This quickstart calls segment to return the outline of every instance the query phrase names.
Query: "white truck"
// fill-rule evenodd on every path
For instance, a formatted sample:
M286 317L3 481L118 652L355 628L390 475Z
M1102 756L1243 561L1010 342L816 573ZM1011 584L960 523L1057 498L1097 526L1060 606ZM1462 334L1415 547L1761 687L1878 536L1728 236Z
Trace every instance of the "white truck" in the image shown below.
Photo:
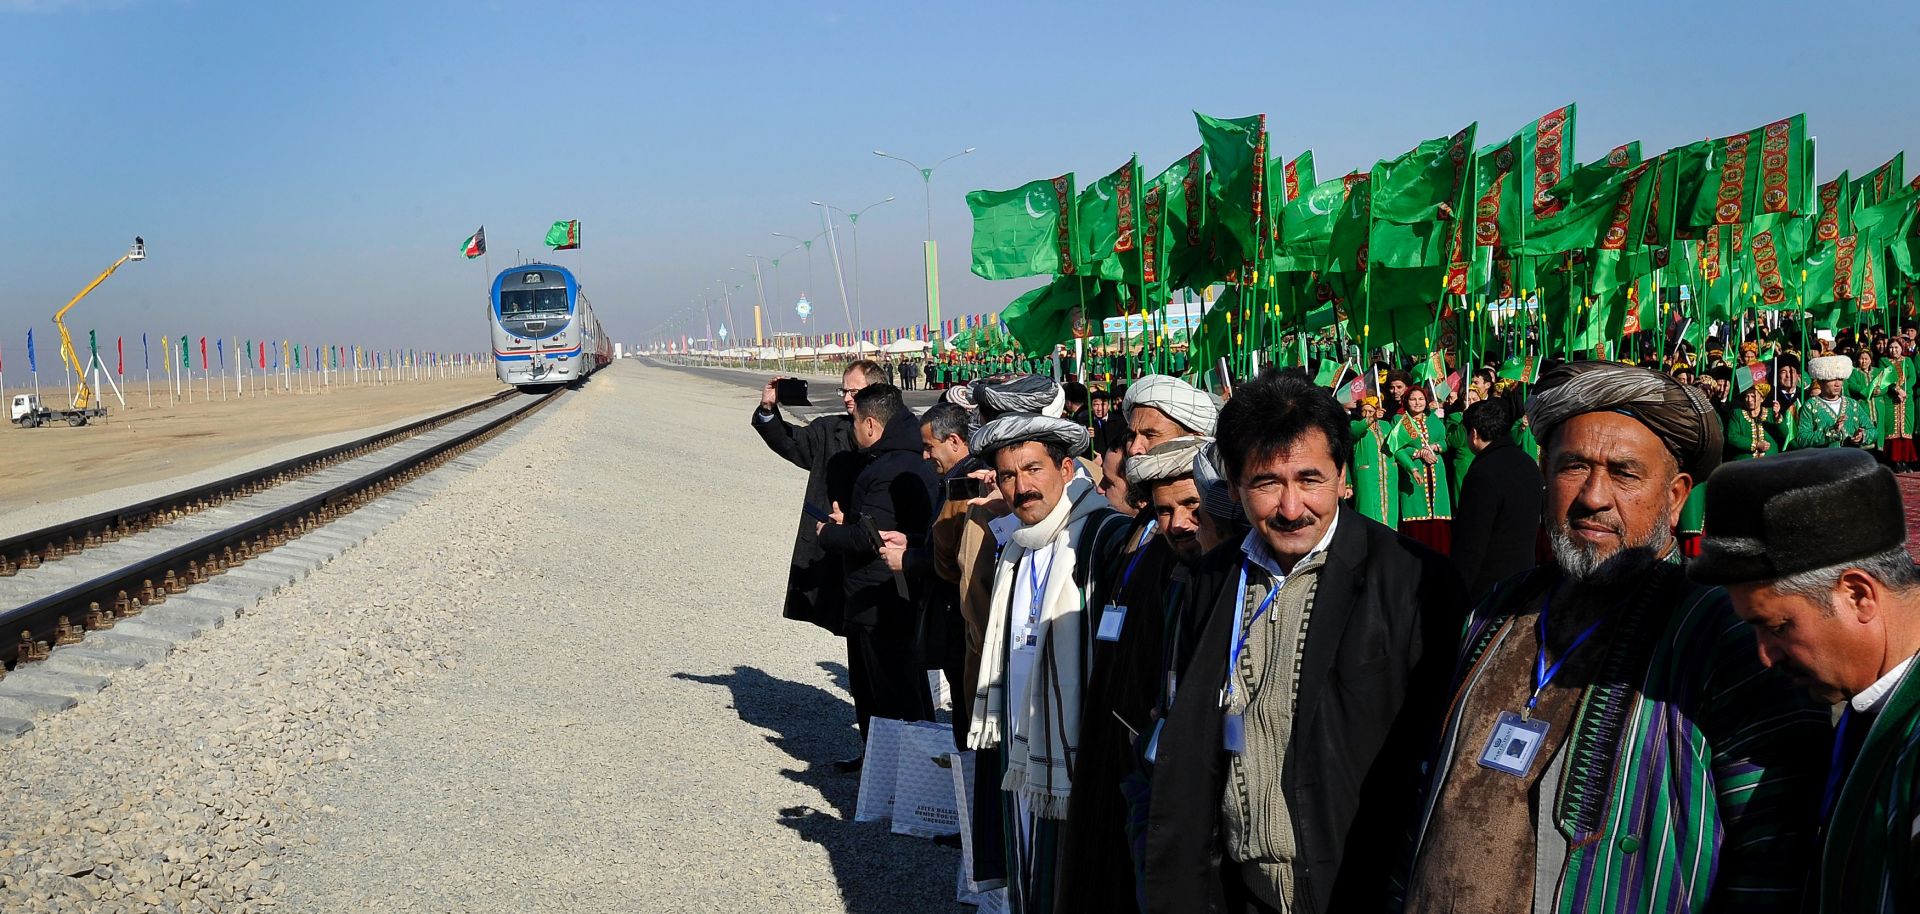
M10 417L12 423L23 428L32 428L61 421L75 427L87 425L88 420L107 416L105 406L94 406L83 408L52 408L44 406L36 394L17 394L12 397Z

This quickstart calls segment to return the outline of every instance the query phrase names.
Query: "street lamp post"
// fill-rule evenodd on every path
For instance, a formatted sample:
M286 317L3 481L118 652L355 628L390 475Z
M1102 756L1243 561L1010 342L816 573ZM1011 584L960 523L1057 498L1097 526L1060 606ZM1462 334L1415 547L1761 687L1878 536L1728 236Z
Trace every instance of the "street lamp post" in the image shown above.
M853 302L854 320L864 329L864 318L857 225L858 218L869 210L893 201L895 197L890 195L884 199L852 213L843 208L815 201L813 203L841 213L849 221L851 237L854 280L853 291Z
M802 239L797 236L778 232L772 233L774 237L783 238L797 242L806 253L808 265L808 280L807 287L802 296L811 295L813 288L813 263L811 257L811 245L827 234L825 230L808 239Z
M908 159L876 149L874 155L902 162L917 170L923 179L926 204L926 233L924 245L926 285L926 299L929 335L935 344L934 352L939 353L939 317L937 250L932 235L931 204L931 180L935 170L942 164L975 151L975 147L969 147L936 162L932 167L924 167Z
M863 330L855 321L853 317L837 243L837 236L831 216L831 209L818 201L812 201L814 205L819 206L824 224L835 269L837 283L843 303L843 310L850 328L854 335L854 348L856 357L860 356Z

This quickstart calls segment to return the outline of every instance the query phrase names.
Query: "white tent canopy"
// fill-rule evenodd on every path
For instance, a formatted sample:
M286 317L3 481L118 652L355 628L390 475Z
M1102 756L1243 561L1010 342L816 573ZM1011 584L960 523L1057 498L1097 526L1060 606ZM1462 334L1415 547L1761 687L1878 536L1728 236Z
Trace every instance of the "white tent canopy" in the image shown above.
M929 347L926 342L914 339L900 339L892 342L883 347L882 351L891 354L916 354L924 351Z

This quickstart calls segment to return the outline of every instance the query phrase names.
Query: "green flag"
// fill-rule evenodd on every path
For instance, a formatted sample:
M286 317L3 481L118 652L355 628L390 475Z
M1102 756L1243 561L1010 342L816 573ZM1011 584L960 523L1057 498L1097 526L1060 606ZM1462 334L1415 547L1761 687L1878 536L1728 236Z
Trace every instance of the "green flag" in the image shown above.
M188 335L182 335L179 346L181 357L181 364L184 369L190 369L190 354L188 344Z
M1074 176L1070 173L1051 179L1036 180L1006 191L975 190L965 196L973 218L972 272L986 279L1006 279L1040 275L1071 274L1076 271L1071 235Z
M1349 187L1357 180L1364 180L1364 175L1355 174L1312 185L1278 211L1277 224L1279 236L1271 269L1280 272L1309 272L1319 269L1322 261L1326 257L1336 223L1345 205Z
M1574 170L1575 106L1570 104L1538 118L1502 142L1485 147L1476 154L1474 181L1473 269L1468 286L1478 289L1494 278L1496 260L1512 261L1507 248L1528 236L1535 221L1556 214L1566 202L1548 192ZM1511 297L1514 284L1509 274L1496 287L1496 298ZM1530 286L1532 282L1523 280L1521 286Z
M1580 199L1571 200L1556 214L1540 221L1524 241L1514 247L1517 252L1527 254L1550 254L1605 246L1619 249L1640 237L1634 230L1636 213L1641 220L1637 228L1644 230L1645 203L1652 196L1641 191L1650 190L1653 183L1648 177L1658 159L1615 173Z
M1132 160L1094 182L1080 194L1076 203L1073 227L1079 236L1077 259L1087 268L1082 271L1109 279L1121 279L1125 274L1125 266L1114 254L1133 251L1137 236L1138 207L1134 198L1136 182L1136 161Z
M1208 197L1217 222L1237 245L1242 260L1252 257L1258 237L1258 226L1264 211L1264 190L1267 147L1266 116L1262 114L1234 119L1221 119L1195 112L1196 122L1211 169L1208 186Z
M1872 206L1883 202L1901 189L1904 169L1904 152L1900 152L1883 165L1868 172L1850 185L1852 194L1862 206Z
M1197 288L1212 284L1218 277L1205 276L1205 195L1206 162L1204 148L1197 148L1168 167L1148 183L1144 196L1142 250L1148 272L1143 278L1148 283L1158 283L1170 288Z
M581 245L580 220L561 220L553 223L545 239L545 244L557 251L579 249Z
M1712 172L1688 207L1683 224L1698 227L1752 222L1766 214L1805 214L1812 211L1811 163L1805 129L1805 116L1801 114L1740 134L1712 141L1708 167Z
M1028 355L1049 354L1055 345L1074 338L1088 336L1109 311L1117 311L1113 285L1093 278L1080 276L1060 276L1050 283L1023 294L1002 311L1000 321Z

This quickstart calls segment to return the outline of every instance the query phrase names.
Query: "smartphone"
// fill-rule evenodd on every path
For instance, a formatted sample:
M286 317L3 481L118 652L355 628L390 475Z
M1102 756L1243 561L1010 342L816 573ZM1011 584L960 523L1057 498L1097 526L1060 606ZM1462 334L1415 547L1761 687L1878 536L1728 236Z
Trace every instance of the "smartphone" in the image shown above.
M775 381L776 396L777 402L781 405L792 407L806 407L811 406L808 394L808 383L805 379L791 378L781 378Z
M982 481L971 476L964 476L945 480L947 501L963 501L986 496L986 484Z
M810 518L820 523L832 524L834 521L830 513L821 509L809 502L803 501L802 505L804 513Z

